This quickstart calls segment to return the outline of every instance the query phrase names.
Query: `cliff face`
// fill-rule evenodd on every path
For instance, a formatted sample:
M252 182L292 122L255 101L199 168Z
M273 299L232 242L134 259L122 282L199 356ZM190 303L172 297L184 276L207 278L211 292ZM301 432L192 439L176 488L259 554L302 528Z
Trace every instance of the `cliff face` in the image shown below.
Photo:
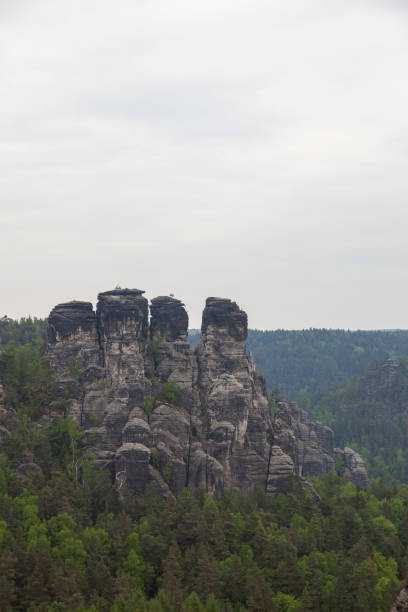
M200 342L193 353L187 340L188 317L183 304L177 299L165 296L153 299L150 306L151 317L149 322L147 301L140 290L125 289L99 293L96 314L88 302L72 302L56 306L50 314L48 332L48 357L59 378L59 393L67 413L77 420L94 446L94 451L99 464L110 469L118 488L125 482L133 492L140 493L152 482L165 496L170 491L176 494L186 486L193 489L199 486L212 493L232 488L245 493L259 484L271 494L285 490L290 474L297 473L303 478L321 475L334 469L333 432L327 427L313 422L293 403L280 402L274 411L269 404L264 379L255 370L253 359L246 354L247 315L230 299L208 297L203 314ZM358 468L358 484L369 484L360 456L349 449L344 450L344 473L352 479Z

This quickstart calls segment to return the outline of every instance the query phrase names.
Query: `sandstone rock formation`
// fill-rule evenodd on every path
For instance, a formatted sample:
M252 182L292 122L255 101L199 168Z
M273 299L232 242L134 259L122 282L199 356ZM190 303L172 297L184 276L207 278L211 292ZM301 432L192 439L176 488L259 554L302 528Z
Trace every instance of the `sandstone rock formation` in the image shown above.
M363 487L368 487L370 483L363 459L360 454L348 447L341 449L334 449L336 458L339 458L340 462L339 474L349 479L355 485Z
M39 465L36 463L35 458L32 452L27 449L23 454L23 455L16 468L16 475L18 479L23 479L29 474L34 475L32 474L42 475L42 471Z
M273 494L285 490L291 475L295 473L304 478L321 475L334 469L333 432L322 424L310 422L309 416L293 403L280 402L276 407L269 402L263 377L256 372L252 357L246 354L247 315L230 299L212 297L207 299L203 315L200 343L193 352L187 340L188 316L180 300L166 296L154 298L150 306L151 317L149 322L147 301L142 291L135 289L119 289L99 294L96 313L89 302L70 302L56 306L50 314L48 332L48 358L59 378L58 387L60 416L69 415L76 419L93 445L98 464L109 469L119 489L125 483L135 493L143 492L148 483L153 483L163 495L180 492L184 487L194 488L201 487L212 493L229 489L246 492L258 485ZM367 485L360 462L345 448L344 455L345 474L358 484Z
M390 612L408 612L408 586L403 586L400 590L391 607Z
M4 395L3 388L2 384L0 384L0 418L3 417L1 421L6 422L7 420L7 415L8 417L7 411L4 406L4 402L3 395ZM0 446L6 442L10 434L9 430L4 426L0 424Z

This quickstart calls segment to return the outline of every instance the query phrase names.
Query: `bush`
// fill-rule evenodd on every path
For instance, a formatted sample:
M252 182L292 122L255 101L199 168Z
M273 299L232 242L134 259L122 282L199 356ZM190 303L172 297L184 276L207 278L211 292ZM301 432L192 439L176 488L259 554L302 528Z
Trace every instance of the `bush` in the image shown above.
M159 452L157 448L153 448L151 451L151 464L156 468L160 467L159 466Z
M176 405L179 399L180 391L175 382L166 382L165 385L165 399L169 402Z
M149 377L149 379L153 387L157 387L158 385L158 381L156 377L152 374L150 374Z
M153 411L155 407L155 399L150 397L146 397L142 403L141 406L147 416L149 417Z
M70 373L73 378L77 380L79 380L79 379L83 373L83 368L81 362L78 358L79 357L72 357L72 358L69 363L69 367Z
M148 345L148 356L154 359L158 354L161 343L161 338L159 337L155 339L150 341Z

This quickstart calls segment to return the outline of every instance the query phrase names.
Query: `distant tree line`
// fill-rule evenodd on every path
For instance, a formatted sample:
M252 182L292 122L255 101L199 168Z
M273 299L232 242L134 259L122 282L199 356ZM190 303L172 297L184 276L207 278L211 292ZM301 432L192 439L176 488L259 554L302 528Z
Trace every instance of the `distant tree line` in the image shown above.
M384 359L390 356L401 356L408 355L408 331L358 331L315 329L292 331L283 330L269 331L249 330L247 348L254 354L256 366L263 374L270 389L277 387L287 399L297 400L301 394L315 392L349 380L364 373L371 362Z
M408 330L380 331L357 331L322 329L307 329L298 331L280 330L270 331L248 330L247 350L253 353L257 369L262 372L270 390L277 388L286 399L302 401L304 395L323 390L363 374L370 363L391 356L408 356ZM199 340L199 330L190 330L189 335L190 344L195 347Z

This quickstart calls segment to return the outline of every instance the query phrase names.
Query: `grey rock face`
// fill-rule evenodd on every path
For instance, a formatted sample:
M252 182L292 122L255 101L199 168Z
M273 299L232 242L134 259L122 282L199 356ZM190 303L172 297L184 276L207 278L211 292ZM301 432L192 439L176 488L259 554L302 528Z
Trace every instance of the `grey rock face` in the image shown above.
M16 469L16 474L17 478L23 479L27 476L34 474L41 475L42 471L40 467L36 464L34 456L30 451L26 451L20 461Z
M400 367L399 361L394 358L388 358L383 364L381 368L381 383L390 382L394 379L397 374Z
M59 378L60 406L81 425L95 453L97 464L110 469L119 490L126 484L134 493L142 493L150 482L163 494L177 494L186 486L192 489L202 487L211 493L232 489L245 492L257 486L272 494L286 490L291 475L295 473L305 478L333 470L333 432L328 428L314 422L293 403L280 402L275 412L269 405L264 378L256 372L252 356L246 354L247 316L233 301L221 298L208 298L203 314L200 344L193 353L187 341L188 317L182 302L172 297L162 296L152 300L149 327L147 300L139 289L118 289L99 294L96 314L88 302L71 302L56 306L50 314L48 334L48 358ZM344 450L345 474L364 486L363 466L349 448Z
M408 612L408 586L403 586L396 597L390 610L390 612Z
M15 410L10 408L6 408L5 404L4 391L2 384L0 384L0 443L0 447L7 442L10 435L10 432L17 423L17 416Z
M134 386L139 389L144 390L145 368L145 357L147 349L148 335L148 301L142 295L143 291L136 289L131 290L126 289L105 292L98 295L97 315L98 331L98 336L101 348L102 362L110 379L114 385L124 386L130 388Z
M228 299L216 298L207 298L203 315L200 342L196 350L199 364L199 385L204 401L214 380L222 373L232 374L238 379L243 376L243 382L248 380L249 361L245 353L245 342L247 335L247 314L240 310L237 304Z
M151 454L151 450L145 445L138 443L124 443L117 451L115 461L115 469L117 482L122 477L132 491L137 494L143 494L147 484L150 480L149 475L149 466Z
M7 412L4 406L4 393L2 384L0 382L0 416L6 415L7 413Z
M51 344L55 344L57 340L65 339L70 337L80 330L84 333L88 332L91 333L95 330L95 315L91 302L74 301L57 305L51 312L48 319L48 339Z
M10 434L7 428L0 426L0 446L6 442Z
M271 450L267 438L267 430L271 425L272 416L269 408L264 386L255 371L253 359L246 355L245 342L247 335L247 315L230 299L208 298L203 314L200 344L196 348L198 371L197 385L203 414L202 425L203 449L215 458L223 471L221 489L235 488L244 492L260 484L264 489L267 483L269 458ZM217 464L218 481L221 472Z
M284 453L282 449L278 446L274 445L271 450L268 474L266 489L267 493L274 494L284 491L284 485L287 481L289 476L294 473L294 464L290 456Z
M188 315L181 301L171 297L158 297L152 300L150 308L151 312L150 330L149 371L156 376L158 380L176 383L180 391L180 403L189 411L193 401L193 389L195 385L197 374L197 364L187 339L188 323Z
M347 447L343 449L335 448L335 456L341 460L342 467L339 473L349 479L352 483L358 486L365 487L371 486L363 459L361 458L360 454L350 448Z
M171 297L166 296L162 296L153 299L150 306L151 314L150 330L151 338L153 339L158 337L168 342L173 342L181 339L186 341L188 330L188 315L181 301Z
M59 378L62 382L69 381L75 381L84 376L89 368L99 368L101 364L101 357L99 348L96 316L91 303L75 301L56 306L51 312L48 319L48 354L51 364L58 374Z
M308 415L305 411L299 409L295 403L291 402L288 406L292 417L292 427L296 440L296 463L298 475L306 477L320 476L329 471L334 470L333 447L333 433L331 429L317 422L311 422Z

